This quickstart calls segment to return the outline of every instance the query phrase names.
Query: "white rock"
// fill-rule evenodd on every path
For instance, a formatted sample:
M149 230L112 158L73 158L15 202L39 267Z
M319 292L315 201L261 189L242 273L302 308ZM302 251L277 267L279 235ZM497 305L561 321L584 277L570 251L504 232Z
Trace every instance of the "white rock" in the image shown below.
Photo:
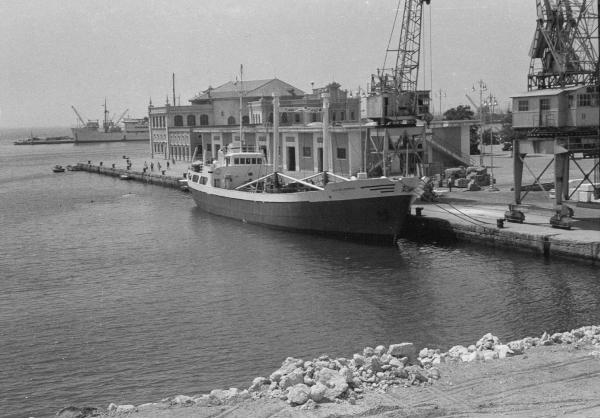
M424 358L425 356L426 358L428 354L428 350L427 348L423 348L419 353L419 357Z
M309 400L309 394L311 393L311 389L307 386L303 384L299 384L292 387L289 391L287 395L287 400L291 403L293 403L298 405L302 405Z
M380 356L386 353L386 347L382 345L380 345L375 348L375 353L379 356Z
M415 355L415 349L413 343L402 343L400 344L395 344L391 345L388 349L388 354L397 357L408 357L410 358Z
M116 411L117 413L122 412L130 412L136 409L134 405L118 405Z
M107 410L110 411L112 411L117 409L117 405L113 403L112 403L108 406Z
M183 405L189 402L192 402L192 397L187 396L183 395L177 395L172 401L178 404Z
M316 402L320 402L323 398L326 392L327 388L325 385L320 382L317 383L311 387L309 396L312 400Z
M304 376L301 369L297 369L292 372L282 377L281 381L279 383L280 388L284 390L289 387L294 386L298 384L304 384Z
M366 364L366 360L365 359L362 355L358 354L354 354L353 359L354 364L357 366L361 366Z

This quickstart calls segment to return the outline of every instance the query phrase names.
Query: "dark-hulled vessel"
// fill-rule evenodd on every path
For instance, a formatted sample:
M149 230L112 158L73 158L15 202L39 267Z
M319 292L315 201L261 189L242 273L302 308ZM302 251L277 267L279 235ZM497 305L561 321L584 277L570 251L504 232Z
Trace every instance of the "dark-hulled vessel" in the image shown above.
M278 167L276 155L272 165L266 164L265 157L262 152L247 148L238 140L219 150L217 160L205 165L200 161L193 162L187 174L188 188L198 206L207 212L251 223L284 229L319 233L385 237L398 236L413 203L419 195L422 182L419 177L389 178L366 178L366 174L360 173L358 177L346 178L328 172L325 166L323 172L299 179L278 172L272 167ZM324 103L324 142L328 137L327 103ZM278 138L278 123L274 123L274 138ZM275 98L275 112L278 112L278 98Z

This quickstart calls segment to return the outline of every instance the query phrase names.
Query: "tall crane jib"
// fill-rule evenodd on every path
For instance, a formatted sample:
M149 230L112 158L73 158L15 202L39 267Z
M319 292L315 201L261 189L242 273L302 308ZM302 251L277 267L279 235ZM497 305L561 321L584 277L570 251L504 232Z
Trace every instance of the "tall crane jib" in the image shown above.
M536 30L530 50L531 63L528 78L528 90L563 88L570 86L585 85L598 86L598 49L596 48L598 40L598 2L587 0L536 0L537 20Z
M367 104L367 117L377 122L381 125L396 124L415 125L418 118L429 122L433 118L429 111L430 95L430 90L418 90L417 86L419 70L421 28L423 4L430 5L430 0L405 0L400 36L397 49L388 49L386 53L386 61L389 54L395 54L395 66L387 68L385 62L383 68L377 70L377 74L372 75L368 91Z

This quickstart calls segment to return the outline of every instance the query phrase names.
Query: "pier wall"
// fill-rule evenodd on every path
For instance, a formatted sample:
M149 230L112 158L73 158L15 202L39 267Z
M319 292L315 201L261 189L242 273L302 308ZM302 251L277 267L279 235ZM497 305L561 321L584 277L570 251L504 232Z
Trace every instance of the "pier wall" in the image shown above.
M552 234L532 234L488 225L486 226L461 223L438 218L409 215L402 236L404 238L421 240L423 239L441 241L461 241L514 250L522 250L539 254L549 257L558 257L584 260L600 265L600 241L590 242L566 239Z
M122 174L127 174L132 177L130 181L136 181L166 187L177 188L178 190L181 186L179 179L169 175L162 175L161 173L137 171L115 168L110 166L87 164L82 164L78 164L82 167L83 171L116 177L118 177Z

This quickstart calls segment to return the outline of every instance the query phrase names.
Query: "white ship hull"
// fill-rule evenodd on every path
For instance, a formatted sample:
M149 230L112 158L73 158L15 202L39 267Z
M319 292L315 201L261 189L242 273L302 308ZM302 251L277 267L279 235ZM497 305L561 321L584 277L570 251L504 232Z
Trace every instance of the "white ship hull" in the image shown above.
M76 143L83 142L106 142L129 141L149 141L149 132L111 132L107 133L83 128L71 128L72 135Z

